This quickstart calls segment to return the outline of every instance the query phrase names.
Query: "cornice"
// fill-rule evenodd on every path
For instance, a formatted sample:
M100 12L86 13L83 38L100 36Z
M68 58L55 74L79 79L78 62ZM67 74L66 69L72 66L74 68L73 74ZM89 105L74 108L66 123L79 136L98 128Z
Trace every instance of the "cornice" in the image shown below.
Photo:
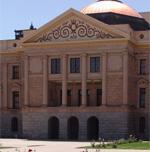
M88 44L107 44L107 46L109 42L109 44L112 43L120 44L121 41L123 43L128 41L128 39L126 38L114 38L116 39L112 39L96 40L85 40L77 41L79 40L75 41L67 41L51 42L45 42L39 43L41 42L33 43L23 43L22 46L25 47L34 47L32 46L37 47L37 46L40 47L38 46L43 47L47 47L52 46L50 47L59 46L64 46L78 44L84 44L82 45L86 44L90 45Z
M150 47L150 42L146 41L140 41L142 42L136 41L131 40L133 41L131 41L130 39L129 44L130 44L135 48L144 48L149 49Z
M6 51L4 52L0 52L0 56L15 56L20 55L24 52L22 51L13 51L11 52L7 51L9 52Z
M150 48L150 42L146 41L144 42L139 42L135 43L136 48L137 47L144 48Z

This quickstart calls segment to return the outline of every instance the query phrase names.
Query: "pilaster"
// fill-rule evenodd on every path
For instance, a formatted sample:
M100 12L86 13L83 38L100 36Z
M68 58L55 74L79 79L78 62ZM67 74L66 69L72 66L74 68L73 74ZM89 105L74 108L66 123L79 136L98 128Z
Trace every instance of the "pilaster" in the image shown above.
M8 87L7 89L8 85L8 67L7 63L4 63L3 66L3 73L2 71L3 79L3 85L2 83L3 89L3 99L2 106L5 108L7 108L8 104Z
M107 88L106 84L107 85L106 83L107 79L107 55L108 54L104 53L102 55L102 105L106 105L107 101L106 94Z
M128 52L127 51L123 53L123 105L127 105L128 103Z
M24 62L24 105L27 106L28 106L29 102L28 94L29 96L28 91L28 87L29 81L28 83L29 79L29 72L28 74L29 69L29 65L28 61L29 59L28 58L30 57L26 56L25 55Z
M66 106L67 104L67 55L63 55L62 66L62 106Z
M47 68L48 70L47 60L47 56L44 56L43 61L43 101L42 105L45 106L47 105L48 101L48 72Z
M86 101L87 103L87 65L86 58L86 54L82 54L82 106L86 106L87 105Z

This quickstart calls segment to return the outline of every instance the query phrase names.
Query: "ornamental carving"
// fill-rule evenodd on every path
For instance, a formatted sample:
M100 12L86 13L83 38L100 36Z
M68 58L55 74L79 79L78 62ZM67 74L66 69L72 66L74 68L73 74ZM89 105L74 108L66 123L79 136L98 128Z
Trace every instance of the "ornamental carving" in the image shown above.
M140 78L139 80L138 78L137 84L138 82L138 86L145 87L149 86L148 85L148 83L149 81L144 78Z
M83 21L78 19L73 18L69 20L68 20L58 27L52 30L51 31L44 34L39 38L35 41L38 42L46 42L55 40L65 39L70 40L81 39L86 38L86 39L90 38L97 39L108 39L115 38L115 36L103 30L92 26L88 24Z

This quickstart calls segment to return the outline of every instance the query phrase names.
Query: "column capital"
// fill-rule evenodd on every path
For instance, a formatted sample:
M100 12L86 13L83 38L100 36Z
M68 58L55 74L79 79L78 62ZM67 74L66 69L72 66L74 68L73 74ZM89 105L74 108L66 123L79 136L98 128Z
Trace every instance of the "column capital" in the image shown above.
M47 60L48 56L46 55L44 55L43 58L43 60Z
M29 56L27 55L25 55L24 58L24 60L28 60Z
M63 58L67 58L68 54L63 54L62 56Z
M102 52L102 56L106 56L107 54L107 52Z
M82 53L82 57L86 57L87 55L87 53Z
M129 54L128 50L124 50L123 53L123 55L128 55Z

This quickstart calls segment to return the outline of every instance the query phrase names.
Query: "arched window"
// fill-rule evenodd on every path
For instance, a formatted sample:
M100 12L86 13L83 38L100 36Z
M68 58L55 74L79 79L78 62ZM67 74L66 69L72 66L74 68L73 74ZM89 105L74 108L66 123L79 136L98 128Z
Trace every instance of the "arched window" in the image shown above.
M146 96L146 88L139 88L139 107L141 108L145 108Z
M13 91L12 94L12 108L15 109L19 109L19 91Z
M14 132L18 132L18 127L19 129L18 124L18 119L15 117L14 116L11 120L11 131Z
M139 122L139 133L145 133L146 123L145 118L144 117L140 117Z
M68 129L67 127L68 131L68 139L75 140L79 139L78 138L79 132L79 123L78 118L77 118L73 116L69 118L68 121Z
M87 136L88 140L94 140L92 139L97 140L99 136L99 121L96 117L92 116L94 117L90 117L87 122Z
M51 117L48 121L48 138L54 140L59 139L59 119L56 117Z

